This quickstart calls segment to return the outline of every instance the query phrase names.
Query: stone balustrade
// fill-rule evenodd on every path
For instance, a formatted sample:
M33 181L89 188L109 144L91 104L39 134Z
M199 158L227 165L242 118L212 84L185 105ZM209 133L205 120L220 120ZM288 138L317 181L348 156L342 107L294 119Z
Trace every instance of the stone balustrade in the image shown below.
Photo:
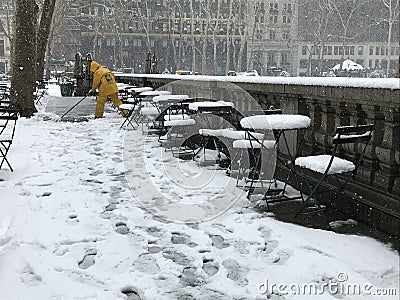
M346 212L352 217L373 225L391 234L399 236L400 209L400 79L393 79L307 78L282 78L260 79L213 77L219 79L227 80L240 87L248 93L264 108L272 106L279 108L285 113L308 115L312 121L310 128L306 132L304 143L301 149L303 155L326 153L332 149L331 140L337 126L363 124L374 124L375 128L372 141L366 152L364 162L360 168L355 181L349 186L345 197L341 199L335 199L335 205L340 209ZM228 99L233 102L239 111L252 110L248 101L242 102L243 94L231 88L231 84L221 84L210 81L208 90L204 93L204 87L196 91L196 85L174 83L172 92L185 93L193 96L207 94L210 99ZM158 88L179 79L187 79L177 76L145 75L128 74L130 75L117 75L118 80L135 84L141 86L146 85ZM355 148L344 149L346 156L351 157L357 154L359 149ZM194 79L203 77L190 76L190 80ZM296 134L292 137L296 141Z

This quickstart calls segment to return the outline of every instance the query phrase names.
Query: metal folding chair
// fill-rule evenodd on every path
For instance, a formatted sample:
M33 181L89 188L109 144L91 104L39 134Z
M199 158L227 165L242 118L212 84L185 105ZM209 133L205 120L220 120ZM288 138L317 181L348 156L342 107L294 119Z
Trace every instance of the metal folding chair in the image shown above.
M326 208L322 203L321 195L328 193L331 194L329 204L331 204L333 197L338 198L344 191L345 186L356 176L358 168L362 162L367 146L372 136L374 125L370 124L369 125L347 126L336 127L336 135L332 138L333 149L330 154L317 155L302 157L298 157L295 161L295 166L300 168L296 175L298 179L303 179L307 186L308 190L308 195L304 200L302 191L303 205L296 215L317 212L323 212ZM343 148L350 149L351 144L355 144L353 148L355 152L351 160L339 157ZM305 170L310 171L312 176L307 176ZM345 174L351 174L350 178ZM319 178L313 181L312 178ZM309 205L313 202L313 205Z
M11 165L7 159L7 155L11 146L14 137L16 125L16 122L18 118L18 114L16 110L10 107L1 107L0 110L0 166L0 170L5 162L7 164L11 171L14 171Z

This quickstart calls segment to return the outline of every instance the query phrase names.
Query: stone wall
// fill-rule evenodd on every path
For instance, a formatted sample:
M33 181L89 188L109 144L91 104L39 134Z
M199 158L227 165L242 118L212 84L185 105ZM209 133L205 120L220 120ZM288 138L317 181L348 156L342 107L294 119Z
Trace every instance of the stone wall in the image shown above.
M312 121L311 125L306 134L305 142L302 147L302 155L326 153L332 148L331 139L337 126L375 123L375 129L372 142L368 148L364 161L354 183L350 184L347 190L346 196L335 201L338 208L348 213L351 217L371 224L391 234L399 236L400 214L400 89L380 88L306 85L292 84L277 84L242 82L234 83L248 92L265 108L272 106L282 109L283 113L303 114L309 116ZM118 79L142 86L146 85L158 88L173 81L174 79L159 77L152 78L131 75L127 77L122 76ZM232 93L231 99L241 110L246 109L240 101L236 93ZM351 157L359 150L355 148L345 149L347 156ZM222 91L215 91L216 95Z

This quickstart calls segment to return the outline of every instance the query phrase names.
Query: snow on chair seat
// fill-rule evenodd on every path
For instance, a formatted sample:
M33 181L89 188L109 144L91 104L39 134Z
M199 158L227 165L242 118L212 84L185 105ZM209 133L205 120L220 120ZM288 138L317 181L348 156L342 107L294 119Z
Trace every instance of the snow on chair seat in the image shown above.
M130 104L124 103L126 104L121 104L119 107L119 109L123 115L124 119L124 121L120 127L121 128L127 123L134 129L136 129L132 123L132 119L133 120L138 124L135 118L134 117L135 109L136 105L132 104ZM126 111L126 113L124 115L122 111Z
M332 156L330 155L318 155L314 156L300 157L295 160L295 165L298 166L303 167L322 174L328 169ZM334 157L331 165L327 173L329 175L336 174L340 174L348 172L351 172L355 170L355 166L352 162L336 157Z
M372 133L374 129L374 124L367 125L345 126L340 126L336 128L336 133L332 140L333 148L331 154L319 155L313 155L304 157L300 157L295 160L295 166L299 167L299 172L296 172L297 180L303 179L308 188L307 197L303 200L303 195L304 191L300 190L303 201L303 205L296 215L313 212L319 212L325 210L326 207L322 195L329 192L330 196L329 204L332 204L333 199L339 199L340 195L346 192L345 188L349 181L356 176L358 168L362 161L369 142L372 138ZM354 156L353 162L339 157L343 149L344 144L345 148L358 149ZM304 172L305 168L309 170L309 175ZM313 206L308 206L310 202L313 202ZM345 175L351 172L351 177Z
M135 105L133 104L121 104L119 107L119 109L127 110L129 111L134 109L135 107Z

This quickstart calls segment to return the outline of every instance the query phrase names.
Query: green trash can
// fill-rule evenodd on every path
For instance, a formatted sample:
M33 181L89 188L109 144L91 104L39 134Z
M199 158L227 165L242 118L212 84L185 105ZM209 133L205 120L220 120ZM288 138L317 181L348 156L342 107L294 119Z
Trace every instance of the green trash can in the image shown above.
M60 84L61 93L63 97L68 97L72 96L73 92L73 83L71 82L68 82Z

